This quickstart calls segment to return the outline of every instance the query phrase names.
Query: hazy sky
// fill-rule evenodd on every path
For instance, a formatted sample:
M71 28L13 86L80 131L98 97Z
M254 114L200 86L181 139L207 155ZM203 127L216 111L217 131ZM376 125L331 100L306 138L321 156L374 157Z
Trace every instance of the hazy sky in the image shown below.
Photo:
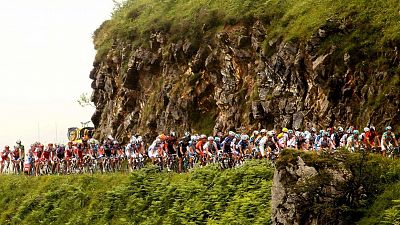
M14 0L0 2L0 118L0 149L7 145L14 146L16 139L21 139L25 146L29 145L38 139L44 143L57 141L62 142L67 140L66 132L68 127L75 126L80 126L80 122L89 121L94 110L93 108L82 108L76 101L81 93L86 92L91 93L89 75L95 54L92 42L92 35L94 31L104 20L109 19L113 8L113 0Z

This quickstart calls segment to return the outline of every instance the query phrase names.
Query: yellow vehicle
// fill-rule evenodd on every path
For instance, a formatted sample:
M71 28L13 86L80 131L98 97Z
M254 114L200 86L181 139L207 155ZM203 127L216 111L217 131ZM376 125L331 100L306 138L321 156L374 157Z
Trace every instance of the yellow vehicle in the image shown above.
M83 141L87 141L92 138L93 138L94 130L94 128L92 127L76 128L78 127L70 127L72 128L68 128L67 137L68 135L68 140L77 143L82 143Z

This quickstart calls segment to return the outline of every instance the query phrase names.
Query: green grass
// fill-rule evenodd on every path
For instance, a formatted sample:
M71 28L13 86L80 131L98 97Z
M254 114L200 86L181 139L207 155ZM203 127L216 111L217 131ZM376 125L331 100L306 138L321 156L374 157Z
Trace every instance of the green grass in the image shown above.
M329 26L327 20L332 19L346 25L347 34L328 40L337 44L346 44L346 50L358 49L360 45L366 48L373 46L377 49L383 45L389 45L393 42L400 42L400 26L399 19L400 4L395 0L312 0L182 0L127 0L123 5L115 10L111 20L104 22L94 34L94 42L100 59L107 52L114 40L147 46L151 32L158 31L169 33L170 41L187 38L195 42L205 39L226 25L244 24L260 20L266 24L267 32L267 39L281 37L285 40L296 40L300 39L307 40L323 25Z
M212 166L196 170L189 174L182 174L160 173L153 166L129 175L123 174L95 175L30 177L16 176L0 176L0 224L145 224L270 224L270 204L273 169L267 162L253 161L240 168L222 171Z

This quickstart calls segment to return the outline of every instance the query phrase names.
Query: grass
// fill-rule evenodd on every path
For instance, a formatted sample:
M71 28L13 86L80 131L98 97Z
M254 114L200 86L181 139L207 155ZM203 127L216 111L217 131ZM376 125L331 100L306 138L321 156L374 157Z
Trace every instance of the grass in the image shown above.
M169 33L170 41L181 39L188 39L194 42L205 39L226 25L230 25L251 23L257 20L263 21L266 25L268 32L267 38L272 39L281 37L285 40L308 40L321 27L327 24L327 20L332 19L346 25L348 34L329 40L341 44L344 40L349 51L357 45L368 47L373 46L378 49L391 43L400 41L400 30L399 16L400 6L396 0L315 0L207 0L127 0L113 12L112 19L105 22L94 32L94 40L95 46L98 51L98 58L102 58L115 40L147 46L151 32L159 31Z
M0 224L149 224L270 224L270 206L273 169L269 163L264 161L253 161L240 168L222 171L215 166L208 166L202 169L197 169L189 174L173 174L165 172L159 172L155 167L149 167L131 174L124 174L61 176L32 177L16 176L0 176Z

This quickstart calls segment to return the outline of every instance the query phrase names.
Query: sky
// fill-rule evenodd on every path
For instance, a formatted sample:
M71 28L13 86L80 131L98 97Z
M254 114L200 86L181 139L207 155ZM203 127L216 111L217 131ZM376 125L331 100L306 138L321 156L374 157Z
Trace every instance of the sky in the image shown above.
M37 140L43 143L55 142L62 143L67 141L67 127L80 127L82 122L90 121L95 108L89 107L83 108L76 101L82 93L91 93L89 74L92 68L95 52L92 40L92 35L102 22L110 18L114 5L113 0L11 0L13 1L0 1L0 149L7 145L13 146L19 138L26 147Z

